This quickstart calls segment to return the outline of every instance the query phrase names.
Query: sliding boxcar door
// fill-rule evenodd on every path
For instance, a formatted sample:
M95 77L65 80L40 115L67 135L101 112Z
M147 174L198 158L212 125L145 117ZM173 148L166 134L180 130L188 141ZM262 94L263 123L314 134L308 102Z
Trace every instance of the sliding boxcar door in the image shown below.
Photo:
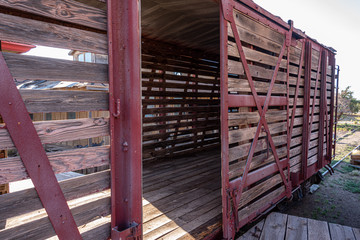
M221 117L222 155L222 190L223 212L223 233L225 239L232 239L238 229L283 198L291 195L291 185L289 179L289 128L291 120L288 97L289 93L289 61L289 52L292 34L292 26L287 29L278 26L238 2L223 1L220 20L221 28ZM298 68L293 69L297 74Z

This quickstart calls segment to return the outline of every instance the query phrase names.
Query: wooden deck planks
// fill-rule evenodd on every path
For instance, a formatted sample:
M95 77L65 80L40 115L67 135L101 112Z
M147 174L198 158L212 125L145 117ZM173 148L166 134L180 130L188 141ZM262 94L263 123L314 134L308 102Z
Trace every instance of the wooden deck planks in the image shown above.
M271 239L284 240L356 240L360 239L360 229L350 227L337 224L294 216L273 212L267 216L267 218L250 228L247 232L240 236L237 240L255 240L262 239L267 240Z
M308 239L311 240L328 240L332 239L330 237L328 225L326 222L322 221L315 220L311 219L308 219Z
M274 239L284 239L285 233L285 228L287 220L287 215L282 214L274 212L267 217L264 225L263 230L259 239L263 240Z
M331 238L333 240L356 240L353 231L351 227L341 225L332 223L329 223L329 226Z
M221 226L221 217L220 166L220 153L212 151L198 156L180 158L169 161L151 165L144 168L144 197L143 201L144 223L143 227L144 231L144 239L175 239L179 238L192 239L196 239L190 232L196 233L198 237L206 235L215 229L205 227L206 223L214 220L212 224L216 229Z
M289 215L287 223L285 240L307 240L308 238L308 220L305 218L298 217Z

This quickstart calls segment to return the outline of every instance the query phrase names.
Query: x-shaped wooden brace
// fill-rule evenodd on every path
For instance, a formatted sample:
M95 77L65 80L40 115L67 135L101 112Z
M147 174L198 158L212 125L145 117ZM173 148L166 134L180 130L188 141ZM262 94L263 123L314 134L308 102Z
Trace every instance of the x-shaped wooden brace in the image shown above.
M236 26L233 14L233 11L227 11L227 14L231 14L233 16L227 16L227 19L230 19L230 23L242 64L252 92L254 100L260 116L260 118L253 141L251 145L242 177L234 181L230 182L230 193L232 201L232 205L235 224L237 230L239 221L238 219L237 208L239 204L243 190L246 185L247 177L254 154L257 143L262 129L265 129L268 139L270 145L277 165L283 182L285 186L287 196L291 197L291 187L289 179L289 175L286 177L279 159L274 142L271 135L265 116L266 112L267 112L271 97L271 93L279 70L280 64L285 52L285 49L290 47L293 28L292 23L290 30L286 33L286 38L281 49L276 65L265 100L263 108L262 106L260 98L257 94L251 74L242 45ZM289 169L289 164L287 164L287 168Z

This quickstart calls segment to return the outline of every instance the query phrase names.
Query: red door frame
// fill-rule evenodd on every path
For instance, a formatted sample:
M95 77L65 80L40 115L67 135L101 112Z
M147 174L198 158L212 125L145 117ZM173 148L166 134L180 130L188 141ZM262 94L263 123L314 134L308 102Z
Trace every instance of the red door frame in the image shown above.
M110 119L111 153L111 225L112 229L111 234L112 239L126 239L130 237L133 239L141 238L142 208L142 121L141 94L141 71L140 12L140 0L108 0L108 36L109 58L109 97Z

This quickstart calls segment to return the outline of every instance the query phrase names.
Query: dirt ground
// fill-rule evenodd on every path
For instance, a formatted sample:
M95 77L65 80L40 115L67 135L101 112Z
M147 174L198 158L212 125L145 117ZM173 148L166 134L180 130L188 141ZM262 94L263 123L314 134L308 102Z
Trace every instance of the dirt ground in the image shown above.
M335 174L331 175L327 174L324 180L319 184L319 188L315 193L306 195L302 200L288 202L282 205L279 211L287 214L326 221L329 222L336 223L348 226L360 228L360 170L349 166L350 156L335 168ZM339 160L354 148L360 144L360 131L351 132L351 128L340 128L338 138L347 134L349 135L337 142L335 162Z

